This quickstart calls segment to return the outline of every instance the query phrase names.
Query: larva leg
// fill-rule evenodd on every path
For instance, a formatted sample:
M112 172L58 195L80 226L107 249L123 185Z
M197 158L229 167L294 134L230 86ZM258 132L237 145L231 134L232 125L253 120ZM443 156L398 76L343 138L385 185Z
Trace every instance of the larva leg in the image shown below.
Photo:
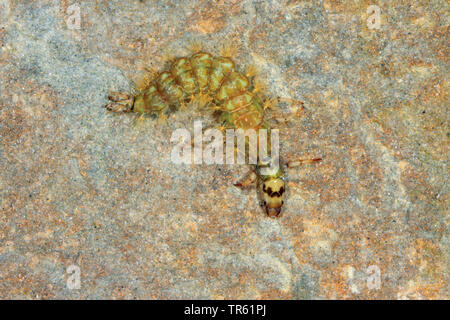
M111 94L107 98L111 101L105 105L105 108L110 111L115 112L131 112L133 108L134 100L134 96L131 95L126 93L115 92L111 92Z
M247 177L243 180L234 184L234 186L245 189L250 188L254 186L257 179L257 175L254 169L247 175Z
M273 105L274 103L279 104L277 103L284 102L289 103L293 105L293 107L291 107L292 111L288 116L282 117L284 116L275 115L269 118L269 120L275 120L280 123L286 123L297 117L299 113L303 111L304 107L303 102L294 99L286 98L279 98L281 97L274 99L271 101L269 103L268 109L273 109Z
M290 168L294 168L299 166L303 164L308 164L316 162L322 161L322 158L314 158L312 159L297 159L291 160L287 162L287 167Z

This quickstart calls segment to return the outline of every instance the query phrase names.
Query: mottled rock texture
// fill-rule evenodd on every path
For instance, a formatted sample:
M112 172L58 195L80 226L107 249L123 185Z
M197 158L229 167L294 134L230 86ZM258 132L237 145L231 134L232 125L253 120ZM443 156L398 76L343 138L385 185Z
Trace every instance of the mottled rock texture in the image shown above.
M449 298L448 187L448 5L446 1L140 1L0 1L0 298L51 299L210 299L428 299ZM247 166L205 165L174 165L170 159L172 130L185 127L192 131L193 121L207 117L201 110L184 109L170 115L166 122L108 113L103 107L109 90L131 90L131 81L148 65L162 72L169 56L186 56L193 42L201 43L205 49L216 54L222 44L236 46L235 61L242 70L253 64L268 86L266 94L302 100L306 110L281 128L282 158L323 157L322 163L288 170L288 196L281 219L269 219L262 213L254 190L242 191L232 185L249 171ZM80 267L81 289L70 289L67 268L72 265ZM377 5L381 10L380 29L371 28L369 5ZM80 13L80 28L76 28L77 7Z

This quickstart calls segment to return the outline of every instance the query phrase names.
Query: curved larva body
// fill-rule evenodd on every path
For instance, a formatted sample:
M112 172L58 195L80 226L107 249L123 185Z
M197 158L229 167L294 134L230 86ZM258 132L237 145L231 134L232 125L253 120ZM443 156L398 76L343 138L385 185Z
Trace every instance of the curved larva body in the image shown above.
M118 98L110 97L113 102L106 105L107 109L117 112L135 112L143 114L152 113L162 113L172 105L179 106L196 94L208 95L222 113L222 118L230 127L256 130L264 126L264 109L262 101L256 94L251 92L249 79L235 69L234 63L230 58L222 57L215 57L205 52L198 52L189 57L178 58L171 66L170 70L160 73L150 84L134 97L124 97L123 95ZM283 203L285 187L283 170L280 169L269 174L261 175L260 166L265 166L258 161L257 169L258 183L262 199L262 203L268 216L276 216L280 214Z
M132 111L140 113L149 113L162 111L172 105L180 104L195 94L200 93L211 96L224 113L223 117L232 127L246 129L250 128L257 129L263 124L264 112L260 98L248 91L249 81L247 77L237 72L231 59L222 57L214 57L208 53L200 52L191 56L177 59L172 65L170 71L162 72L149 87L136 97Z

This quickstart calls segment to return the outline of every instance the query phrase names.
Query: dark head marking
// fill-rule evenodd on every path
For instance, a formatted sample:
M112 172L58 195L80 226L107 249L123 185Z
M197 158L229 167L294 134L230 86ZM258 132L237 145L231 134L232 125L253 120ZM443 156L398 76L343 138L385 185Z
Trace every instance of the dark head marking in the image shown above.
M275 191L272 191L272 188L270 187L266 189L266 187L267 186L263 185L263 192L267 193L270 197L281 197L284 193L285 189L282 186L278 192Z

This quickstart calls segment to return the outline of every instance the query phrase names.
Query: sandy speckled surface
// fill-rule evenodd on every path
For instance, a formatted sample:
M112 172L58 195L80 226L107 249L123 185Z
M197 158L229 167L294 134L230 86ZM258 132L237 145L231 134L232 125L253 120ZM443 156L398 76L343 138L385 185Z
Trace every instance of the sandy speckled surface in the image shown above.
M5 299L121 299L225 299L449 299L448 186L448 5L446 1L376 1L381 10L381 29L369 29L367 25L369 1L188 1L80 1L81 29L69 29L67 24L69 1L1 1L0 19L0 298ZM169 56L186 56L193 41L202 43L206 50L216 53L223 44L233 43L237 50L234 59L242 70L254 64L268 86L267 95L303 100L306 110L281 129L282 157L323 157L323 162L288 171L288 196L281 219L268 219L259 208L255 190L242 191L232 185L249 171L246 166L174 165L170 159L172 130L183 127L193 130L193 121L209 118L199 110L180 110L163 123L153 120L137 121L133 115L112 115L103 108L109 90L130 90L131 81L147 64L162 72ZM81 289L69 289L67 268L73 264L81 270Z

